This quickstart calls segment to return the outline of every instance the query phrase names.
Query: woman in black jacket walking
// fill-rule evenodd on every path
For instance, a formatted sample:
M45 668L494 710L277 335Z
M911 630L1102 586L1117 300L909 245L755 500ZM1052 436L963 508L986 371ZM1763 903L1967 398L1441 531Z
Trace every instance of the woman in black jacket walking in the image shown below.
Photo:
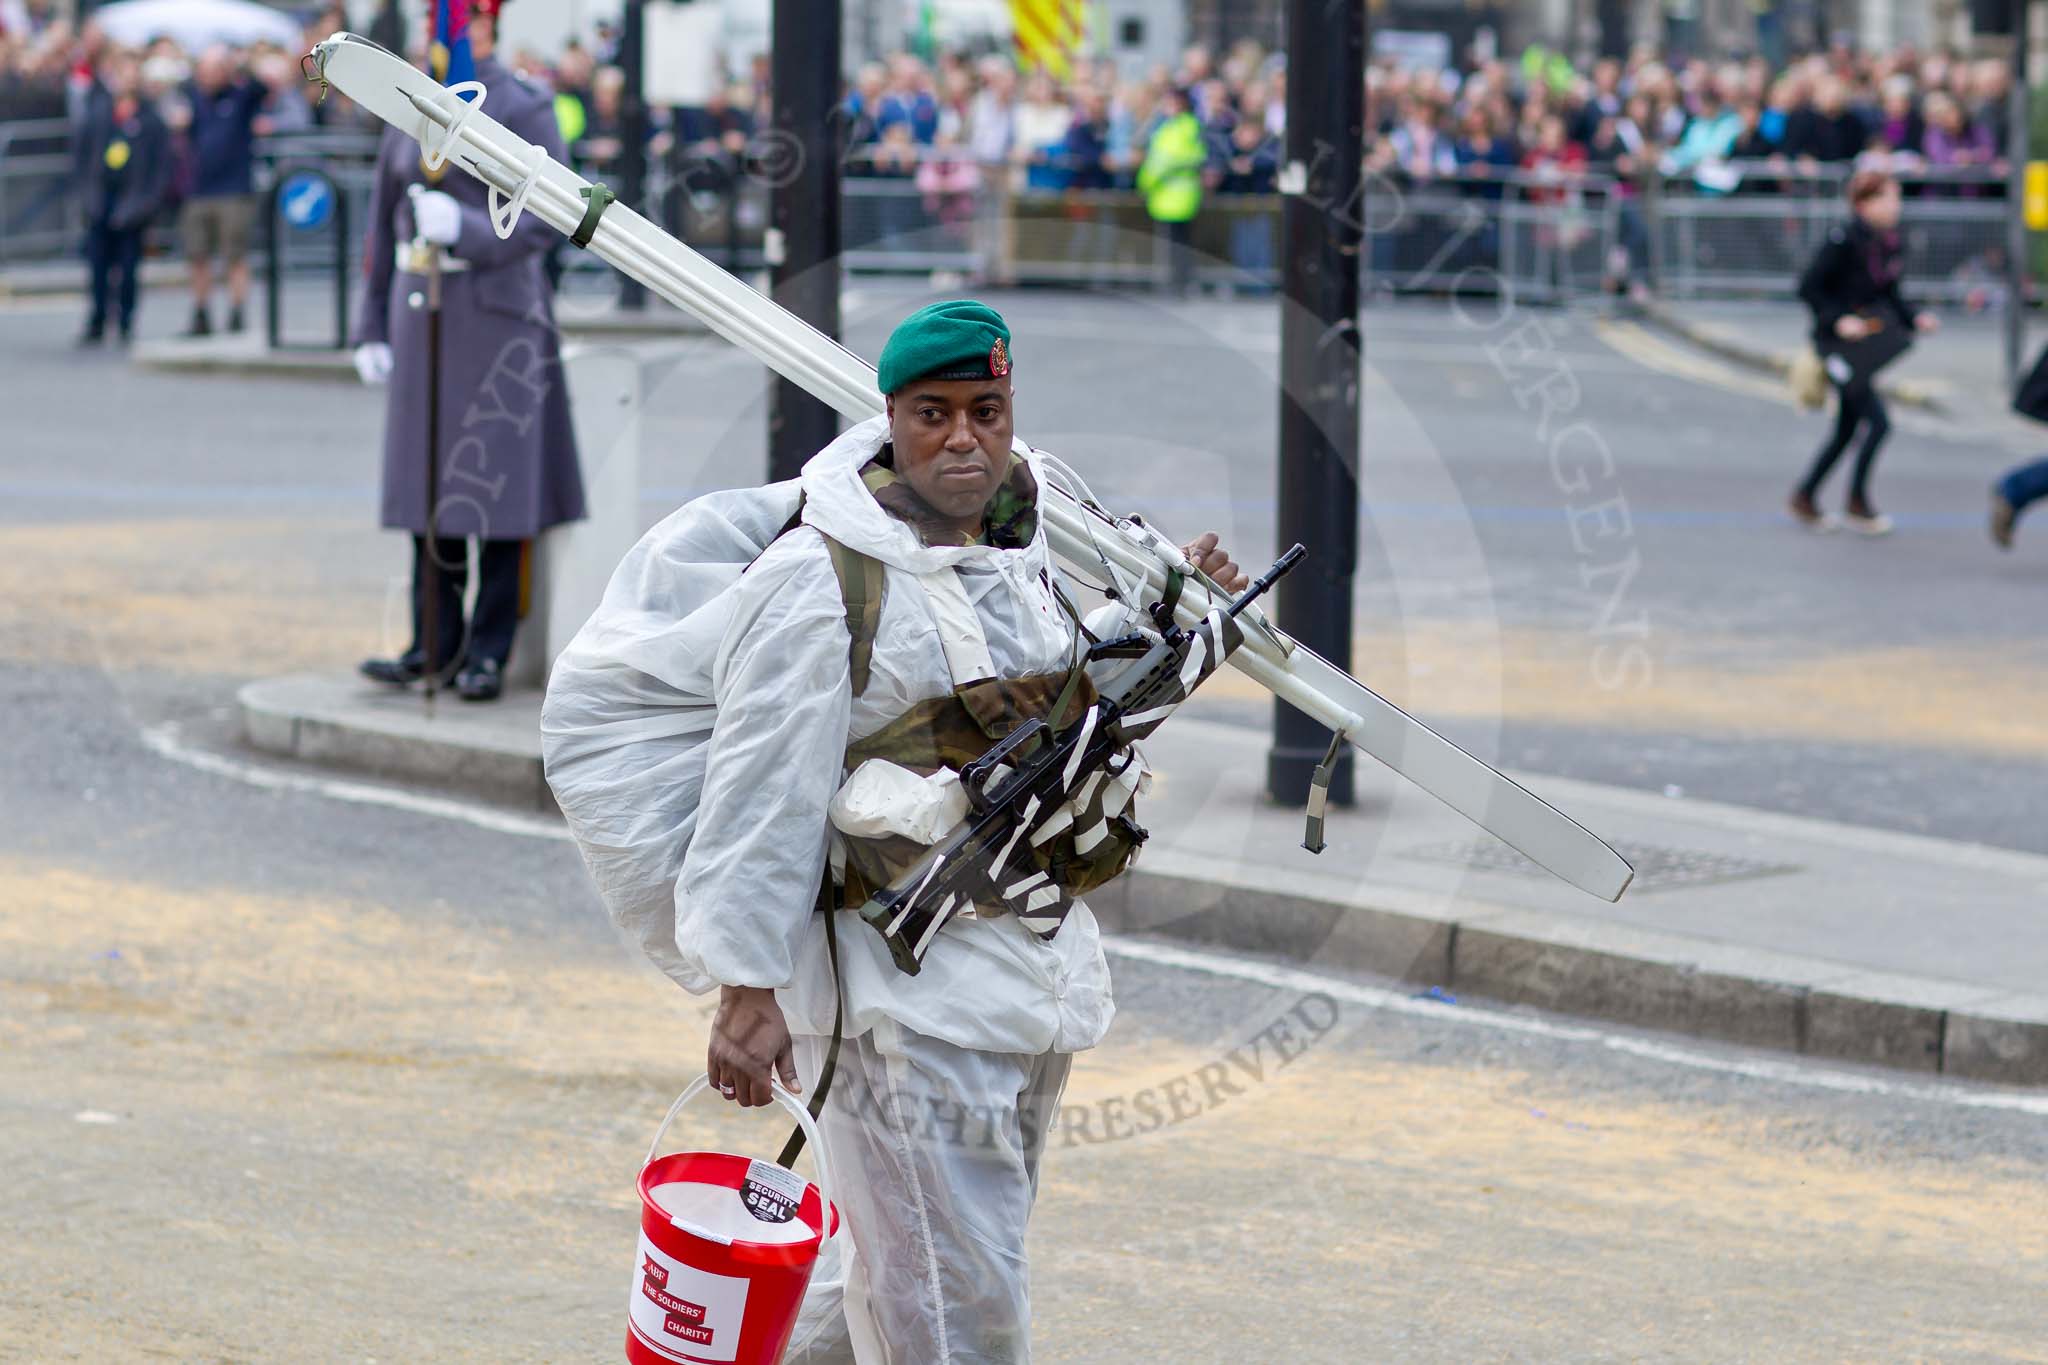
M1878 451L1889 430L1888 417L1875 386L1876 370L1905 350L1901 342L1913 332L1932 332L1937 324L1933 315L1909 308L1898 289L1904 262L1898 231L1902 195L1897 181L1878 171L1861 171L1851 178L1847 193L1854 216L1847 225L1833 230L1800 279L1799 293L1814 315L1813 341L1838 396L1837 423L1790 499L1790 511L1802 524L1830 529L1814 500L1821 484L1861 428L1862 440L1852 472L1846 523L1864 534L1881 535L1891 530L1891 520L1877 511L1868 498L1868 480Z

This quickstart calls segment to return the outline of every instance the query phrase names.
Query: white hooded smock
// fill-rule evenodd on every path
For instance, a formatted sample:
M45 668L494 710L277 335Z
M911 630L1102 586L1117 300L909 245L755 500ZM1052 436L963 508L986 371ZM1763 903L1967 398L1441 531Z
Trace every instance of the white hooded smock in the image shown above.
M926 546L912 527L881 508L859 477L888 436L885 418L854 426L802 469L803 525L766 545L796 508L796 486L785 484L700 498L655 527L622 562L599 609L556 664L542 723L548 777L613 917L677 981L695 993L726 985L774 987L792 1032L829 1034L834 1018L833 983L816 895L828 854L828 808L842 780L846 746L954 687L943 642L920 576L952 568L981 625L997 677L1060 672L1072 661L1073 629L1051 592L1054 569L1042 531L1021 549ZM1090 1048L1105 1034L1114 1010L1096 922L1086 906L1077 903L1054 938L1041 941L1009 915L953 920L938 934L915 977L896 969L880 936L852 911L837 912L847 1035L858 1037L884 1019L966 1049L1029 1054ZM844 603L824 539L811 526L885 565L885 588L866 691L851 695Z

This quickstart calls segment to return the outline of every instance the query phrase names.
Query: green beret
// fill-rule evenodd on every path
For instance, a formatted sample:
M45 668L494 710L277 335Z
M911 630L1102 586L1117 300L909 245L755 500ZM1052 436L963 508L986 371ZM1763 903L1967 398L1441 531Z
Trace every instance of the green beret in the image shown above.
M883 349L878 369L878 386L883 394L891 395L919 379L952 380L1003 378L1011 372L1010 331L999 313L975 300L954 300L930 305L910 315L894 329Z

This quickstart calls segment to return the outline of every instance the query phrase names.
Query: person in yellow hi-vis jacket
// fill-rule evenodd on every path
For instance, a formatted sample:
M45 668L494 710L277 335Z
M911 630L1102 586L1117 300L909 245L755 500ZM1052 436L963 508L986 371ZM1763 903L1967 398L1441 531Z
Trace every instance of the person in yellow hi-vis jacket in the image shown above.
M1174 289L1184 293L1191 283L1193 270L1192 223L1202 204L1210 155L1200 122L1192 112L1188 92L1174 87L1162 98L1163 119L1152 134L1137 174L1137 186L1145 195L1148 215L1161 227Z

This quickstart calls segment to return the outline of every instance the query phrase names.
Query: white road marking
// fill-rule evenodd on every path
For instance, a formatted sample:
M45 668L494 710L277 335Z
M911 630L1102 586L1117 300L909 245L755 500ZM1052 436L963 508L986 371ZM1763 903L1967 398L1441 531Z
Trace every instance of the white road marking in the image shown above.
M1106 954L1184 971L1305 993L1319 993L1365 1008L1541 1038L1592 1045L1663 1064L1760 1081L1849 1094L1893 1098L1966 1109L1988 1109L2048 1117L2048 1096L1964 1084L1905 1082L1798 1061L1725 1056L1586 1025L1566 1024L1481 1006L1454 1005L1292 967L1215 952L1104 935ZM356 804L375 805L468 824L494 832L566 842L571 838L563 823L362 782L288 772L198 749L182 741L175 721L140 728L143 744L164 759L263 789L298 792Z
M299 774L198 749L181 741L175 721L141 728L140 736L145 746L165 759L262 789L299 792L356 804L375 805L468 824L494 832L569 842L571 837L564 823L539 817L495 810L452 799L418 794L366 782Z
M1728 1057L1590 1026L1565 1024L1486 1007L1451 1004L1271 963L1120 937L1105 937L1104 950L1108 955L1304 993L1318 993L1367 1008L1562 1041L1592 1044L1617 1052L1671 1065L1750 1079L1843 1093L1896 1098L1963 1108L1994 1109L2048 1117L2048 1095L1976 1087L1974 1083L1938 1084L1891 1081L1878 1076L1817 1066L1804 1062Z

